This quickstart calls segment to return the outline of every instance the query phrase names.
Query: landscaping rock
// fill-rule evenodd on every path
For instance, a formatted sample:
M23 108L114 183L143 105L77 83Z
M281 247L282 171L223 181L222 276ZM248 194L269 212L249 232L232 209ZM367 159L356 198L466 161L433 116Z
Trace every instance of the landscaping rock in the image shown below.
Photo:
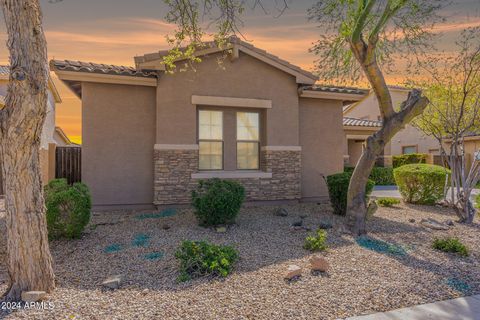
M334 226L329 222L320 222L319 227L321 229L330 229Z
M446 220L444 223L449 226L454 226L454 222L451 220Z
M285 217L288 216L288 211L284 208L278 208L275 212L274 214L277 216Z
M311 268L314 271L327 272L330 267L330 266L327 260L322 256L318 255L313 255L309 260Z
M429 218L430 219L422 219L420 222L421 225L427 228L435 230L448 230L449 228L449 227L433 219Z
M351 232L344 224L340 224L338 228L338 232L342 234L351 234Z
M412 218L412 219L407 220L411 223L415 223L416 221L416 220Z
M285 279L290 280L294 279L295 278L300 277L302 272L302 268L296 265L289 265L286 272L284 276Z
M168 224L164 224L163 226L162 224L162 229L166 230L170 229L170 226Z
M217 233L226 233L227 230L226 227L217 227L216 230Z
M122 276L120 275L117 275L109 277L103 282L102 281L102 286L106 287L110 289L117 289L120 287L122 280Z
M376 201L374 200L370 200L368 204L367 211L367 217L369 218L373 217L376 212L378 209L378 205Z
M303 226L303 219L299 219L301 220L296 220L293 222L292 222L291 226L295 227L299 227Z
M21 293L21 297L22 301L29 303L34 302L40 301L41 300L46 296L46 292L42 291L26 291Z

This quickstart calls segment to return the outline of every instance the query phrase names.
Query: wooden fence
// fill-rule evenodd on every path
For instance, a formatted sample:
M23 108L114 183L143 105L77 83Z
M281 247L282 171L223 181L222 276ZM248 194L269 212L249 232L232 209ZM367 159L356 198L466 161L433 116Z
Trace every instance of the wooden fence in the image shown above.
M68 183L71 184L81 181L81 147L57 147L55 155L55 178L63 178L67 179Z

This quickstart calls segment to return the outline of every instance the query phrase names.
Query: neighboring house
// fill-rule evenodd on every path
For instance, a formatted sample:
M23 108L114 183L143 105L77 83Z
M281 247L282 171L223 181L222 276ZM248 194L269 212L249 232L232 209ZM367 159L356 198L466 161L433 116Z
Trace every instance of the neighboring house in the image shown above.
M343 171L343 140L342 109L344 104L360 100L367 93L363 90L325 86L316 86L317 76L236 38L231 38L226 49L221 49L209 42L207 48L198 52L203 61L195 66L195 70L166 74L162 59L167 52L163 51L135 57L136 68L71 61L51 61L51 68L58 76L82 101L82 179L90 188L95 207L128 206L142 207L155 205L186 204L190 203L191 191L200 179L217 177L238 180L245 186L247 201L323 200L329 196L322 176ZM229 54L220 65L217 59L224 57L227 49Z
M372 135L379 130L382 124L380 121L353 118L347 117L343 117L344 138L343 147L344 153L344 166L355 166L363 152L365 142L368 137Z
M61 103L61 98L52 80L49 77L48 88L48 96L47 111L40 142L40 163L41 167L42 181L46 183L55 177L55 146L56 142L54 138L55 130L55 111L56 103ZM5 106L5 97L7 92L7 88L9 80L9 66L0 66L0 109Z
M403 129L394 136L385 148L383 157L378 161L385 166L391 165L391 156L396 155L412 153L424 153L432 155L439 155L439 149L438 143L434 138L426 136L424 133L410 125L406 125ZM371 89L369 94L359 101L344 107L344 117L350 117L368 121L370 123L364 123L363 127L366 133L375 133L381 126L381 118L377 98ZM344 151L348 152L345 158L350 160L346 164L354 166L358 160L358 150L361 149L362 143L366 138L361 138L361 135L350 135L346 134L346 140L345 144L349 147ZM406 100L410 89L396 86L389 86L390 91L394 108L399 108L402 102Z
M53 138L57 147L61 147L77 145L73 143L72 143L70 139L68 137L60 127L55 127L54 133L53 134Z

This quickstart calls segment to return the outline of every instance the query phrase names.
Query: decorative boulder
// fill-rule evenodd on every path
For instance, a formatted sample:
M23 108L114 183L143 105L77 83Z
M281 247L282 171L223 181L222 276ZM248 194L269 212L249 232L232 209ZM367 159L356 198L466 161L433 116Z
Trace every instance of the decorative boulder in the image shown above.
M289 265L285 274L284 278L287 280L291 280L295 278L300 277L302 273L302 268L296 265Z
M108 278L102 283L102 287L103 286L110 289L118 289L120 286L122 281L122 277L120 275L116 275Z
M279 209L275 210L275 215L278 216L284 217L288 216L288 211L284 208L277 208Z
M430 229L437 230L448 230L449 228L449 227L433 219L429 219L431 218L427 219L422 219L420 223L423 226Z
M314 255L309 259L312 271L315 271L326 272L329 270L330 266L328 262L323 256L318 255Z

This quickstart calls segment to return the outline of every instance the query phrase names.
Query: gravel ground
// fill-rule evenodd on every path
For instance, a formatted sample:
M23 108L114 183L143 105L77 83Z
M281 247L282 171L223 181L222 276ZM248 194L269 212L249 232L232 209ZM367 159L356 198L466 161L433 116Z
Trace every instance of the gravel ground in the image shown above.
M334 319L404 307L467 295L480 293L480 224L468 226L457 224L446 231L433 231L420 226L419 221L423 218L434 218L439 221L454 219L453 213L446 208L401 205L397 208L380 208L369 224L371 237L399 245L407 249L407 254L399 256L374 252L358 245L352 237L341 232L342 218L331 215L331 210L324 206L312 204L285 206L290 213L288 217L273 216L274 207L250 207L242 210L236 224L223 234L197 226L191 210L179 210L174 217L138 219L139 215L152 212L120 212L96 213L82 239L70 241L54 241L51 245L57 279L57 288L46 300L54 305L52 310L20 310L3 316L9 319L255 319ZM232 244L239 250L241 258L233 274L225 279L200 279L181 284L176 283L177 269L174 253L180 242L186 239L195 240L206 239L219 244ZM335 227L329 231L329 250L324 255L332 266L327 275L312 275L308 269L308 259L312 254L301 248L307 231L291 230L290 225L301 214L308 214L304 224L315 229L320 221L330 221ZM431 248L432 239L448 235L458 237L470 248L471 256L464 258L436 251ZM123 287L114 291L103 290L100 285L106 277L120 273L124 279ZM287 282L281 277L289 264L296 264L304 268L302 276L298 281ZM2 262L0 269L0 290L6 290L6 272ZM135 245L132 241L142 234L150 237L144 247ZM161 251L165 256L157 260L145 260L145 254ZM3 217L0 222L1 243L5 245ZM121 250L111 253L104 252L107 246ZM4 248L0 253L1 261L5 260Z

